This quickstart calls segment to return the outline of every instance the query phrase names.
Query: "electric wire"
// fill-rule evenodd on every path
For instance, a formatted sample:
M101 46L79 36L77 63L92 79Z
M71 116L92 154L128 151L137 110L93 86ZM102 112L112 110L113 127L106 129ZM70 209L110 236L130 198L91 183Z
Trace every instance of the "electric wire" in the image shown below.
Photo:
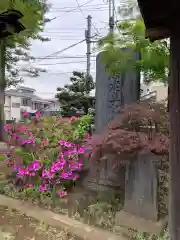
M74 8L70 10L64 11L64 13L51 19L50 18L50 22L64 15L64 14L72 12L77 10L77 6L76 8ZM89 0L91 1L87 1L86 3L79 5L82 7L94 1L95 0Z
M82 15L85 19L86 21L86 18L80 5L78 1L79 0L76 0L77 5ZM92 25L98 34L100 34L99 30L95 27L95 25L91 22Z

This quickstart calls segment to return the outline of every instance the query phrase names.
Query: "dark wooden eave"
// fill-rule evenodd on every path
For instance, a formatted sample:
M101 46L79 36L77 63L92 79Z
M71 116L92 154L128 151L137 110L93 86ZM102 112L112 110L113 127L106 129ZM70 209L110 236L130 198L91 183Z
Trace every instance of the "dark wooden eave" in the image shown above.
M170 33L170 32L175 21L176 18L177 22L177 25L179 21L180 23L180 0L171 0L170 2L162 0L138 0L138 2L142 16L143 17L146 28L146 37L150 38L152 40L157 40L169 37Z

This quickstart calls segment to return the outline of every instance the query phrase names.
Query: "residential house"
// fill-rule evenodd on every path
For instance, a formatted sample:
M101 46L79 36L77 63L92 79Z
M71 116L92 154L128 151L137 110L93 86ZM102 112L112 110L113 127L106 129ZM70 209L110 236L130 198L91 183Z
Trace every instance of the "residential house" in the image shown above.
M61 105L58 99L57 98L53 98L51 99L46 99L46 102L47 100L49 104L43 109L42 109L41 113L47 116L51 116L54 115L59 114L59 113L61 109Z
M18 121L22 119L23 115L24 112L28 112L31 113L35 112L39 110L45 109L49 107L51 110L51 105L55 103L56 102L48 101L47 99L43 99L36 95L35 93L35 89L21 86L16 89L6 90L5 93L5 103L4 107L5 113L5 119L8 120L16 119L16 121ZM58 107L60 108L60 104L58 105L57 103L56 110L59 110Z
M168 86L161 83L157 83L159 82L156 83L152 83L148 85L142 84L141 87L141 95L143 99L147 99L152 98L156 101L159 102L167 100L168 94Z

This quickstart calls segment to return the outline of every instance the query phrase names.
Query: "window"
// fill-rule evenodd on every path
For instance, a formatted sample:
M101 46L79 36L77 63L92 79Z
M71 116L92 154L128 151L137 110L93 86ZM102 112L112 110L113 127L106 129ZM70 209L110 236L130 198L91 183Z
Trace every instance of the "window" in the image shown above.
M12 107L15 108L20 108L20 103L12 103Z
M23 107L24 106L28 106L28 99L23 99L22 102Z
M33 104L35 105L35 110L38 109L38 103Z

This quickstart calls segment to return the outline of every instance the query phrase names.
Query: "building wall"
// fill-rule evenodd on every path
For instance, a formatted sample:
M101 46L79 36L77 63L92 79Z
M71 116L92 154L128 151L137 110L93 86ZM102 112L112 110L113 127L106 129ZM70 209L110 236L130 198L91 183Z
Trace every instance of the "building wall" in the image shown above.
M20 112L21 98L14 96L5 96L4 113L5 120L11 120L15 118L18 122L20 119Z
M48 111L55 111L55 112L60 110L60 103L54 99L49 101L50 100L43 100L45 99L40 100L39 98L37 101L37 97L36 94L34 99L33 96L30 98L16 94L16 90L15 92L9 93L6 96L5 94L5 99L4 110L5 120L9 120L16 119L16 121L22 120L21 119L23 115L23 112L34 112L41 109L45 108L49 105Z
M59 111L61 106L59 101L55 101L54 103L53 101L51 105L50 103L50 108L49 106L48 110L54 110Z
M157 86L153 85L155 86L151 86L151 91L156 91L156 101L158 101L158 102L166 100L168 96L168 87L163 85L161 86Z
M11 116L11 120L12 118L14 119L15 117L16 121L19 121L21 118L20 110L21 108L20 109L21 103L21 98L15 96L11 96L11 110L10 108Z
M11 97L9 96L5 96L4 112L4 114L5 120L11 120Z

